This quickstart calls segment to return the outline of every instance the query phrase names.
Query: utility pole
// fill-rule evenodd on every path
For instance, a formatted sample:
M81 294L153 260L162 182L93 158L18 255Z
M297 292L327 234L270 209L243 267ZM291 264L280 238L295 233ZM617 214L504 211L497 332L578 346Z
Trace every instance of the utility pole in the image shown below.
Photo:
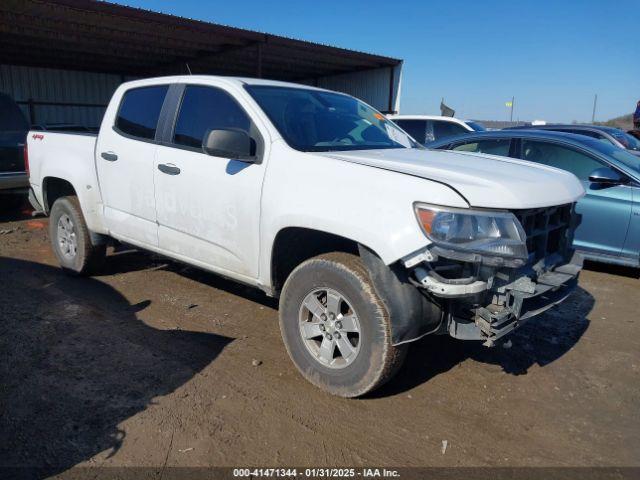
M597 102L598 95L596 94L595 94L593 106L592 119L592 123L596 122L595 121L595 118Z
M510 122L514 121L513 120L513 114L515 98L514 95L512 98L511 105Z

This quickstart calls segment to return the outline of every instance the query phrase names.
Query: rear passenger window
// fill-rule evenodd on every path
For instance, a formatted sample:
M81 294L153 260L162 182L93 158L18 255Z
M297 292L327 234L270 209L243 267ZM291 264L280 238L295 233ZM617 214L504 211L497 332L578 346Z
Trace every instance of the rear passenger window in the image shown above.
M410 135L418 142L424 144L426 140L427 127L426 120L394 120L394 122Z
M215 129L240 129L249 133L251 124L249 117L233 98L223 90L215 88L202 86L186 86L176 124L173 139L175 144L201 149L206 132Z
M160 114L165 97L169 87L167 84L163 86L158 86L138 88L130 90L125 93L118 112L115 125L118 130L122 133L143 139L154 139Z
M488 139L486 140L482 140L455 146L453 150L459 151L474 152L496 155L503 156L508 156L510 147L510 139Z

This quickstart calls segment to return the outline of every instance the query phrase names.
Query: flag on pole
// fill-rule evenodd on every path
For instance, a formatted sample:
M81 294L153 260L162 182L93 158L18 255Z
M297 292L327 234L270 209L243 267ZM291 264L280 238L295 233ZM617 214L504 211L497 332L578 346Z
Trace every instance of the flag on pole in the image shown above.
M448 117L452 117L455 115L455 111L451 108L444 104L443 98L440 105L441 115L444 116Z

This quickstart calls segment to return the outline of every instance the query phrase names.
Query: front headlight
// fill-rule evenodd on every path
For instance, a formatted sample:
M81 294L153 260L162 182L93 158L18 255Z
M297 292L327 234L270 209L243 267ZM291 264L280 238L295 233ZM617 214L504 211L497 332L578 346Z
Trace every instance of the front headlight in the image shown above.
M511 212L503 212L459 209L442 207L416 203L415 210L418 221L427 237L439 246L456 250L461 250L490 255L524 259L527 259L526 235L517 218Z

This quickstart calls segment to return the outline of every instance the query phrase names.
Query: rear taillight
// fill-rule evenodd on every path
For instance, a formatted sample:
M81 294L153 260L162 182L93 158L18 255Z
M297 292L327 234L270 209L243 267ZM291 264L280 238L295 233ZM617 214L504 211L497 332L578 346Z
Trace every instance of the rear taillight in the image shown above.
M28 145L25 141L25 143L23 147L23 154L25 171L26 171L29 176L30 171L29 162L28 149Z

